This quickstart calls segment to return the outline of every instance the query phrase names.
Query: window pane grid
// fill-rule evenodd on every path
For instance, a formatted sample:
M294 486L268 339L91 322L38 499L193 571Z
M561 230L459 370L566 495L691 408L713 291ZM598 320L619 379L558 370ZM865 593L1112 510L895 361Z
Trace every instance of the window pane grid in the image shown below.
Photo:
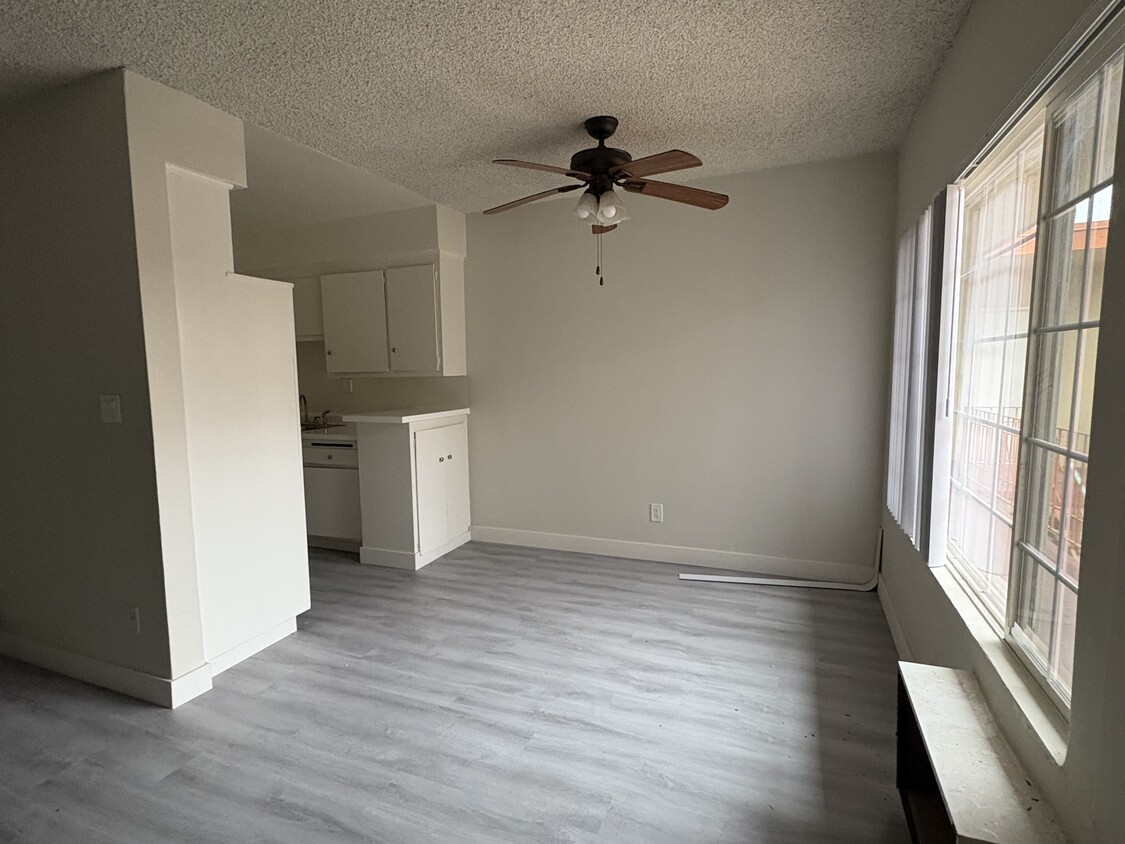
M1097 328L1100 324L1100 320L1087 320L1089 321L1076 322L1063 325L1047 326L1042 326L1036 329L1035 334L1040 336L1055 333L1059 333L1087 328Z
M1100 317L1100 301L1114 177L1112 166L1117 126L1122 60L1119 54L1070 97L1052 119L1048 139L1051 176L1040 222L1044 249L1035 280L1037 303L1028 342L1028 370L1021 470L1017 500L1015 575L1008 603L1012 638L1065 704L1069 706L1089 441L1089 420Z
M1074 583L1064 576L1058 576L1058 572L1031 547L1020 543L1019 548L1026 553L1028 557L1033 563L1055 579L1061 585L1072 592L1077 594L1079 590L1078 584Z
M1055 570L1055 561L1050 559L1032 545L1022 541L1017 546L1022 550L1039 565L1053 574Z
M1077 459L1086 460L1085 455L1073 452L1063 445L1038 438L1029 436L1025 438L1025 442L1029 444L1061 456L1068 457L1072 456Z
M1003 622L1008 585L1024 378L1042 152L1042 128L1034 127L1008 157L993 167L980 168L965 184L962 219L961 261L955 294L957 305L949 410L953 432L945 558L992 613L997 623Z
M1112 174L1111 175L1079 194L1054 208L1045 215L1044 219L1051 221L1065 215L1103 191L1105 189L1112 186L1114 180ZM1034 240L1034 230L1031 234L1031 239Z

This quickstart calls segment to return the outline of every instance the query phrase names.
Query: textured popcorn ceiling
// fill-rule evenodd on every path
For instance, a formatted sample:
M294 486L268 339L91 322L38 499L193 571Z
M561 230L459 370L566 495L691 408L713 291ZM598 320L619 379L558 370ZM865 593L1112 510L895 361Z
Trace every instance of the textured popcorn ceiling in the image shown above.
M967 10L970 0L617 0L610 2L566 0L169 0L8 0L0 6L0 100L17 97L106 68L123 65L269 129L379 175L439 202L470 212L566 182L550 175L491 166L491 158L510 157L561 165L591 140L580 130L583 118L613 113L622 123L612 142L638 157L676 147L700 155L705 167L683 174L683 180L896 147Z

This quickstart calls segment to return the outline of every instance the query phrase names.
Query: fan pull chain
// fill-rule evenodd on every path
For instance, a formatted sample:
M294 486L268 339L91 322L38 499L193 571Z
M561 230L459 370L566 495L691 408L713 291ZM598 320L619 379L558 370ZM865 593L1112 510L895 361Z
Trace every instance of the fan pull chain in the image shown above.
M604 278L602 275L602 233L599 232L596 236L597 245L596 249L597 253L597 259L596 274L599 279L599 285L604 287Z

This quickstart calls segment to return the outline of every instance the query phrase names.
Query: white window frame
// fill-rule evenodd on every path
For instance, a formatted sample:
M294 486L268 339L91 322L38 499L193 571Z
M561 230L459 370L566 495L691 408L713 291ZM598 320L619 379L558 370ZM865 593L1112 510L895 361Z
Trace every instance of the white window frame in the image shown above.
M1023 423L1020 435L1020 452L1016 486L1016 500L1010 580L1005 622L1006 640L1058 707L1069 717L1070 693L1050 680L1050 667L1043 665L1033 646L1015 623L1022 590L1030 587L1021 574L1017 558L1021 550L1034 559L1033 566L1039 566L1038 553L1018 539L1025 533L1028 518L1027 499L1021 485L1028 472L1029 450L1023 446L1029 441L1048 451L1088 464L1089 457L1075 454L1069 446L1061 448L1033 437L1034 413L1038 392L1033 374L1037 365L1036 354L1039 344L1032 341L1031 334L1052 333L1072 326L1040 327L1044 293L1042 282L1050 257L1043 245L1046 234L1046 221L1064 208L1092 198L1109 185L1117 188L1125 143L1125 120L1118 121L1114 170L1109 177L1056 208L1052 207L1050 188L1055 176L1054 168L1055 116L1084 85L1107 64L1125 50L1125 22L1118 21L1116 26L1082 55L1060 80L1057 93L1052 93L1046 106L1046 132L1039 209L1035 275L1031 307L1032 316L1026 367ZM1078 384L1077 379L1071 386L1071 427L1076 413ZM1053 578L1080 596L1079 586L1047 570ZM1116 211L1120 204L1115 201L1110 211L1109 230L1120 226ZM1086 321L1080 312L1077 326L1084 329L1100 327L1100 320ZM1062 510L1065 516L1070 487L1069 481L1064 487ZM1102 115L1100 98L1094 131L1097 138ZM1060 534L1060 560L1066 542ZM1052 629L1058 607L1057 600L1052 615ZM1096 167L1097 149L1092 152ZM1125 107L1119 113L1125 118Z
M962 245L964 234L964 192L962 184L972 171L968 171L957 184L947 186L946 227L945 231L941 311L936 386L939 405L934 419L934 463L931 494L931 516L928 551L930 566L944 566L948 561L948 525L954 419L952 391L957 362L957 352L954 341L960 317L960 278L963 258ZM982 165L980 172L986 175L1042 130L1043 110L1041 106L1029 111L1021 121L1010 129L1002 142L996 145ZM955 564L946 567L999 637L1004 635L1004 612L1000 612L982 595L977 582Z
M948 407L954 361L953 341L957 315L957 279L960 269L962 195L959 185L950 185L947 194L944 269L942 286L935 386L938 403L934 426L933 464L928 545L930 566L941 565L946 556L948 507L952 442L952 419ZM1008 122L1000 140L980 154L978 162L994 154L1003 155L1008 139L1017 137L1030 120L1045 119L1047 128L1044 143L1044 166L1041 173L1037 223L1035 269L1031 307L1033 316L1037 310L1046 251L1040 248L1044 215L1050 213L1048 191L1053 176L1049 164L1053 151L1052 116L1095 73L1125 48L1125 13L1106 26L1049 85L1043 86L1036 101L1025 110L1019 121ZM1015 563L1017 533L1013 531L1011 575L1003 625L959 575L955 578L999 637L1008 645L1067 720L1071 701L1049 681L1038 659L1023 644L1014 623L1023 582ZM1032 423L1030 405L1033 398L1029 383L1034 364L1030 342L1025 369L1025 391L1020 440L1021 446L1016 481L1016 507L1013 524L1019 526L1026 515L1022 512L1020 488L1025 471L1026 450L1021 447ZM1125 90L1123 86L1121 117L1118 124L1114 174L1109 183L1116 185L1118 173L1125 177ZM1125 207L1119 196L1114 198L1109 227L1125 229L1125 220L1118 220L1118 209ZM1100 183L1088 192L1091 196L1105 185ZM971 166L961 178L973 170Z

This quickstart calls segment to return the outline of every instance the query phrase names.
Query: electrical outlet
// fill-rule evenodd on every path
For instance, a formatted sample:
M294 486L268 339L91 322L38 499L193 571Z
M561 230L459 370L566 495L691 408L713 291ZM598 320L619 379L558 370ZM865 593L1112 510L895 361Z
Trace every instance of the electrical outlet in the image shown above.
M139 607L133 607L130 612L129 618L130 622L134 625L135 631L138 635L141 631Z
M650 522L661 523L663 522L663 505L659 503L650 503Z
M342 393L353 393L353 383L352 379L342 379Z

